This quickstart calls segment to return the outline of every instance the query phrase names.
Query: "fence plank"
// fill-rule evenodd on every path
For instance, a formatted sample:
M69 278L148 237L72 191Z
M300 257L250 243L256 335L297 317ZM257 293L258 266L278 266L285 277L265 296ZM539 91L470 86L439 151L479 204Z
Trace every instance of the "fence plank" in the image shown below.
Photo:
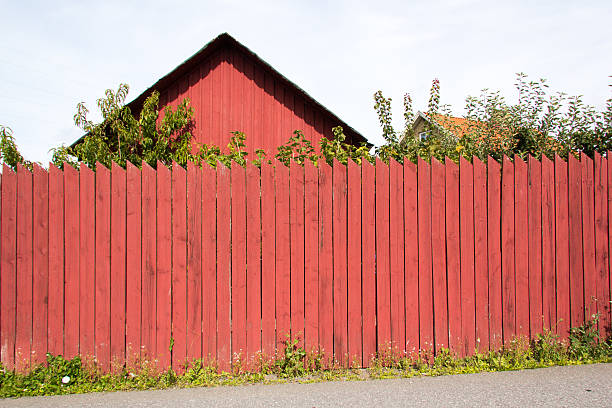
M347 264L347 286L348 292L347 296L348 318L348 347L349 365L357 364L360 368L363 364L362 355L362 299L361 238L361 167L350 159L348 163L347 196L348 203L347 236L348 251ZM403 279L400 283L403 289ZM403 312L403 301L402 303L402 314ZM402 320L402 331L404 330Z
M332 182L332 168L326 163L319 163L319 170L319 270L319 339L321 350L324 354L325 364L328 364L333 358L333 252L332 241L332 201L333 197Z
M568 209L569 205L568 198L568 170L567 163L557 156L555 158L555 218L556 240L556 286L557 304L556 317L557 333L563 338L567 338L571 322L570 309L569 246L569 218Z
M246 312L247 324L247 337L246 341L247 355L250 361L254 359L257 352L261 351L261 231L260 183L260 170L251 163L248 163L246 169L246 218L247 226L246 230L247 236L247 280L246 284L247 294L247 308Z
M403 199L404 207L404 274L405 312L405 343L402 348L409 354L418 352L419 346L419 308L418 287L419 255L418 214L417 209L418 205L417 196L418 187L417 182L417 166L412 162L405 158L403 165L403 176L404 180L403 191L404 195Z
M608 307L608 322L612 322L612 263L612 239L609 238L612 236L612 187L609 186L612 184L612 165L608 159L607 168L607 178L608 184L607 188L608 210L608 249L608 282L609 286L605 289L608 291L607 303ZM607 150L606 157L608 158L612 157L612 152ZM608 333L612 332L612 327L610 327L611 323L609 323L609 329Z
M475 281L475 316L476 320L475 333L476 338L475 347L481 351L485 351L489 350L489 336L488 283L488 270L487 257L488 253L487 230L487 172L486 165L476 157L473 158L474 194L474 259Z
M33 365L42 363L46 361L48 333L48 299L49 277L49 218L48 213L49 207L48 172L35 163L33 170L33 292L33 304L32 351L31 359Z
M171 316L172 297L171 293L172 277L171 273L172 263L172 212L172 195L171 172L164 164L158 161L156 175L157 179L156 200L157 205L156 218L157 223L156 230L156 267L157 275L156 298L156 331L155 338L157 367L165 372L171 365L171 358L170 349L172 334L171 327L172 323Z
M95 311L94 307L95 273L93 266L95 261L95 172L85 165L81 163L79 177L80 188L79 193L80 217L80 236L79 279L79 352L84 359L90 359L94 357L94 337Z
M555 274L555 218L554 167L553 162L543 155L541 165L542 174L541 185L542 221L542 262L543 326L544 329L553 330L556 325L556 297Z
M363 352L363 366L368 366L376 351L376 275L375 242L376 244L375 227L375 176L374 167L368 162L364 160L362 163L362 192L361 196L362 202L361 224L362 228L361 234L362 240L361 258L362 272L362 330Z
M202 236L201 241L202 247L201 251L202 257L202 357L206 363L212 363L216 358L217 337L216 302L216 173L214 168L207 164L202 165Z
M446 239L445 216L445 170L444 165L432 157L431 166L431 216L432 250L433 288L434 316L434 343L436 352L442 348L448 348L448 315L446 267Z
M446 230L447 261L448 318L449 340L449 346L452 351L459 353L461 349L462 342L461 337L461 295L460 272L460 210L459 205L460 201L459 174L459 168L457 164L450 159L446 157L445 164Z
M514 209L515 202L514 193L514 167L512 161L505 155L503 159L502 179L501 236L502 260L502 304L503 340L504 344L508 344L516 335L515 280L515 227L514 218L515 214Z
M379 352L391 346L390 286L389 240L390 231L389 226L390 221L389 210L389 167L378 158L376 161L376 250L377 270L376 274L377 282L377 334L378 348Z
M110 247L110 223L111 209L110 204L111 184L110 171L98 162L96 166L95 245L95 296L94 300L95 322L94 342L96 359L104 372L108 372L110 367Z
M319 343L319 312L318 307L319 303L318 290L318 225L319 221L318 210L318 170L308 159L305 163L305 192L304 196L305 226L305 334L305 349L310 352L318 349Z
M334 159L333 169L333 287L334 331L333 329L334 343L334 353L335 359L343 366L347 366L347 339L348 335L347 328L347 188L347 168Z
M609 258L608 214L606 202L607 198L608 179L607 178L608 166L607 159L602 157L599 153L594 153L594 187L595 233L596 272L595 270L597 308L596 310L599 314L599 333L602 338L606 337L608 328L610 328L609 277L609 271L608 266Z
M48 336L48 351L54 355L63 354L63 337L64 327L63 323L64 315L64 193L63 172L50 163L49 171L49 261Z
M0 285L1 289L0 298L0 340L1 344L0 351L0 356L2 363L6 369L13 370L15 365L15 330L17 317L16 312L16 288L17 282L16 278L17 232L17 174L3 163L2 182L2 202L1 225L1 236L2 240L0 266Z
M535 338L537 334L541 334L543 327L543 316L542 295L543 291L542 282L542 228L541 181L542 171L540 162L530 155L528 159L528 179L527 190L528 202L528 245L529 275L528 279L529 285L529 330L531 338Z
M231 272L231 294L232 334L232 359L240 359L245 357L246 349L246 302L247 298L246 287L246 173L244 168L232 161L231 170L231 235L232 239L231 250L232 261Z
M262 351L266 357L272 357L275 353L275 259L275 197L274 174L274 167L270 164L263 162L261 169L261 178L262 238L262 272L261 270L262 278L261 298L262 306Z
M230 191L230 170L224 165L218 162L216 167L217 171L217 360L220 371L228 371L231 361L231 332L230 297L231 240L230 229L231 212L230 211L231 200Z
M585 320L591 320L597 310L596 299L597 295L595 270L596 272L595 257L594 194L593 160L584 153L581 153L582 187L582 222L583 238L584 308Z
M389 244L390 266L390 289L391 311L391 335L393 347L399 351L404 351L406 340L405 305L404 244L404 218L403 167L396 161L392 159L389 162L389 216L391 221L389 227L390 233Z
M460 160L460 236L461 270L460 274L461 290L461 322L462 344L461 355L468 355L472 353L475 348L475 320L474 265L474 240L473 175L473 168L471 163L462 157Z
M141 354L144 360L152 361L155 357L157 353L155 332L156 328L156 287L157 283L156 276L156 224L147 220L156 220L156 187L155 170L144 161L142 167L142 218L148 222L142 222L142 301L141 344Z
M111 198L110 227L111 239L110 302L110 345L111 367L114 372L119 372L125 363L125 338L126 332L125 328L126 320L126 213L126 171L114 162L111 173Z
M489 156L487 162L487 216L488 220L487 227L489 300L489 335L490 349L497 350L501 348L503 339L502 332L502 277L501 272L502 268L501 257L501 168L499 162Z
M570 284L570 327L576 327L582 325L584 321L584 299L583 260L582 205L581 177L581 165L579 161L570 154L568 160L568 187L569 207L569 239L571 244L569 247L569 258L570 266L569 270Z
M515 305L516 309L516 327L517 335L529 337L529 279L528 270L529 266L528 225L528 204L527 185L528 181L527 174L527 165L519 156L515 155L514 159L515 177L514 179L515 187L515 274L516 290L515 295L516 301Z
M294 161L292 161L290 167L290 208L289 212L290 222L290 279L291 301L291 333L293 338L300 339L298 345L303 348L304 326L304 171L303 167Z
M284 350L283 344L286 340L287 335L290 335L290 223L289 214L290 210L289 195L289 168L275 160L276 210L276 262L275 264L276 272L276 344L277 350Z
M418 271L419 325L420 349L433 351L434 343L433 296L431 230L431 172L430 165L423 160L419 158L417 175L418 181L418 203L419 267Z
M201 170L190 161L187 168L187 310L187 345L186 349L188 361L201 358L202 344L202 281L201 258L202 217Z
M172 351L172 368L179 373L183 370L187 355L186 349L187 313L187 211L186 170L174 161L172 168L172 336L174 340Z
M32 340L32 327L33 319L32 308L33 304L32 263L33 248L32 237L33 220L32 215L32 173L20 164L17 167L17 265L16 288L16 313L18 317L16 321L15 365L18 372L23 372L30 369Z
M141 172L136 166L128 162L126 167L127 177L127 214L126 218L127 226L127 233L126 237L127 247L126 276L126 291L129 295L126 299L126 354L128 367L134 367L139 361L140 356L141 324L141 296L142 288L141 283L142 225L142 210L141 201L142 187Z

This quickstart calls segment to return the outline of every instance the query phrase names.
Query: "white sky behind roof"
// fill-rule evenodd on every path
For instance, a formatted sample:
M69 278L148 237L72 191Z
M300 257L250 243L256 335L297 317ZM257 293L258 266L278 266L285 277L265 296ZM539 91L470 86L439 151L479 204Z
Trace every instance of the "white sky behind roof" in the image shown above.
M456 114L462 115L466 95L478 95L483 88L499 90L510 100L515 98L515 72L526 72L530 78L547 78L551 90L584 95L584 101L601 109L612 93L608 86L612 72L612 6L609 1L474 1L470 0L406 1L190 1L18 1L0 1L2 32L0 39L0 123L13 129L18 145L26 158L46 163L50 158L49 148L75 141L82 133L73 123L76 104L82 100L92 112L97 112L96 101L108 87L116 89L122 81L132 87L127 100L133 99L223 31L229 33L375 144L382 144L381 133L373 106L372 94L378 90L393 98L394 124L402 126L402 96L405 91L412 95L415 110L426 110L431 80L437 77L441 82L442 103L451 104Z

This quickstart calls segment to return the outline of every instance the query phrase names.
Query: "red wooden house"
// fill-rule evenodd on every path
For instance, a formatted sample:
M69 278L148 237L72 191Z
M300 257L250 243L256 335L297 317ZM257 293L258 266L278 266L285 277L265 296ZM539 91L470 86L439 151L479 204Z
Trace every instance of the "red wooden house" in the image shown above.
M368 140L255 54L228 34L223 33L206 45L194 55L158 81L128 105L133 112L139 112L145 99L155 90L160 91L160 106L176 106L183 98L188 97L195 112L194 138L197 142L216 145L225 148L233 131L243 131L247 136L247 151L252 154L256 149L264 149L269 155L275 153L278 146L284 144L295 130L300 130L316 147L321 137L332 138L332 127L342 126L349 143L359 144Z

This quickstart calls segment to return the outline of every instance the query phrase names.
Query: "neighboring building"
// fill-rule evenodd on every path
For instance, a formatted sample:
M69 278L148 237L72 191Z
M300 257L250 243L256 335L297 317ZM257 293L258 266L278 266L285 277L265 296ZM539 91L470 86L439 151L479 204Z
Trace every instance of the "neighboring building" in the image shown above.
M427 115L419 111L417 114L412 126L413 134L416 137L422 140L430 136L432 132L438 132L442 129L449 134L459 139L468 130L471 125L469 120L464 118L459 118L447 115L435 114L435 123L431 122Z
M278 72L254 53L225 32L210 42L194 55L158 81L128 105L135 114L139 112L145 99L155 90L160 91L160 107L167 105L176 106L184 97L189 97L195 112L193 135L197 142L216 145L223 148L228 144L232 131L243 131L247 136L247 151L252 154L256 149L263 149L269 154L274 154L278 146L283 144L291 137L294 130L300 130L316 146L322 137L333 138L332 128L339 125L343 127L348 142L358 145L368 141L359 133Z

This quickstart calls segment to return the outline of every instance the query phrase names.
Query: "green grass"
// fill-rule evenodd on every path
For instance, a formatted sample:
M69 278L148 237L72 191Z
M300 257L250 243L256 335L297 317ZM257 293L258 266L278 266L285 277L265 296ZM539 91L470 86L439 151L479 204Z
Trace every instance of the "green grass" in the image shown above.
M59 356L47 355L47 364L38 366L26 374L0 369L0 398L28 396L53 395L107 391L161 389L175 387L215 386L261 383L299 382L304 383L337 380L353 381L358 380L428 376L529 369L553 366L612 362L612 338L602 340L597 333L597 315L581 327L572 328L568 339L563 341L553 333L547 332L530 341L524 338L518 338L510 342L501 350L475 354L465 358L457 358L450 350L440 350L435 356L430 353L423 352L410 356L394 352L390 349L377 355L368 369L361 369L355 361L350 368L339 368L337 364L329 364L322 353L313 352L309 353L300 347L297 339L286 339L284 353L275 359L267 359L260 356L257 362L251 362L250 369L239 359L233 364L232 372L219 372L214 365L205 365L200 361L194 361L180 376L171 370L161 373L151 369L151 365L143 364L136 370L122 369L113 374L103 374L92 362L83 362L79 356L69 361Z

